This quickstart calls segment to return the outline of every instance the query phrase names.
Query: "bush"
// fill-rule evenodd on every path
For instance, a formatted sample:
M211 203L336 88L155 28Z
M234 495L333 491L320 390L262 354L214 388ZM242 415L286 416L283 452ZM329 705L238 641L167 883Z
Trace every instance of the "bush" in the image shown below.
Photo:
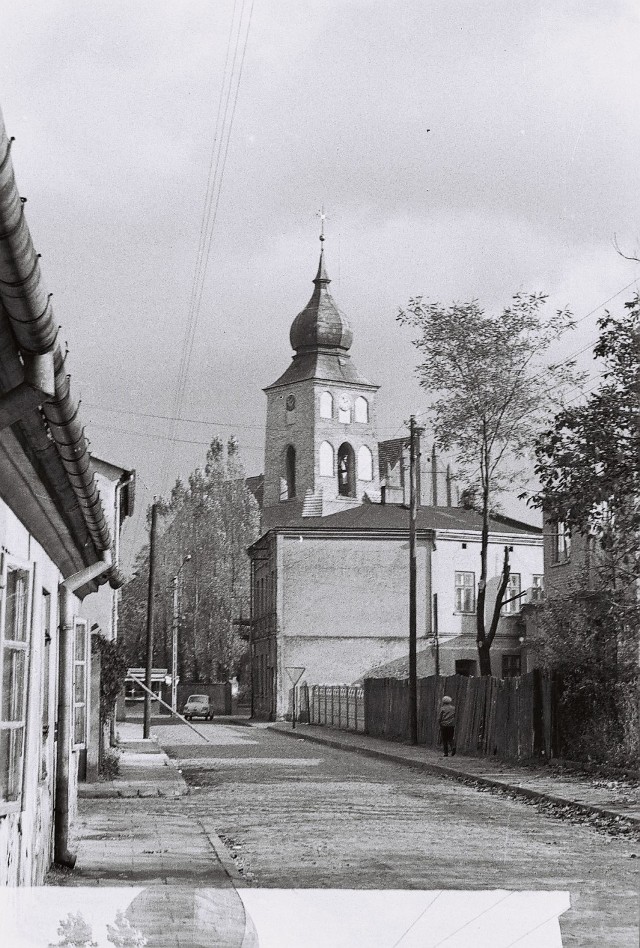
M594 762L613 767L634 767L640 750L637 701L638 673L634 658L636 634L634 622L629 622L629 613L621 608L612 609L610 600L606 595L576 586L566 597L548 600L540 609L538 631L531 644L543 669L559 676L561 682L558 709L558 719L561 756L580 762Z

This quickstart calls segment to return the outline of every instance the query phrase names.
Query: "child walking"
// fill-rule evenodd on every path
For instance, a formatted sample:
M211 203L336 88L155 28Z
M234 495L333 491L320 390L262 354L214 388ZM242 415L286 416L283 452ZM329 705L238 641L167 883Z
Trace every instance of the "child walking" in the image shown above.
M438 722L440 726L442 741L444 752L444 756L448 758L450 746L452 757L456 752L454 739L455 717L455 707L451 697L444 696L438 718Z

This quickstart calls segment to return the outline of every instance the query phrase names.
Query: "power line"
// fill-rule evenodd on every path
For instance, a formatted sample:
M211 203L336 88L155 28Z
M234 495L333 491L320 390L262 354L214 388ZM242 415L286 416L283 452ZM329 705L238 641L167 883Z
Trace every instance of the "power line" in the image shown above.
M234 18L238 2L234 2L225 62L225 70L228 65L231 46L235 35L235 43L231 68L223 77L208 177L196 264L193 278L187 322L174 404L174 414L179 420L184 398L197 326L199 321L202 297L214 229L216 221L230 141L244 64L254 5L252 0L247 21L239 67L234 77L242 35L245 0L242 1L236 27ZM172 421L171 440L178 441L175 437L177 421ZM163 470L166 475L171 454L167 451ZM228 123L229 104L232 99L232 105Z

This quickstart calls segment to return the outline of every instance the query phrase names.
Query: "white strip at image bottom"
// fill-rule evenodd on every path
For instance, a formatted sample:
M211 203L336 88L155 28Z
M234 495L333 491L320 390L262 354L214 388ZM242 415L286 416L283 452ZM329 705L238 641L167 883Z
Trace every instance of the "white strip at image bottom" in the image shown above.
M1 942L12 948L55 948L90 945L100 948L266 948L434 948L562 948L559 918L571 906L568 891L450 890L377 890L193 888L186 886L159 885L147 887L54 887L7 889L0 891Z

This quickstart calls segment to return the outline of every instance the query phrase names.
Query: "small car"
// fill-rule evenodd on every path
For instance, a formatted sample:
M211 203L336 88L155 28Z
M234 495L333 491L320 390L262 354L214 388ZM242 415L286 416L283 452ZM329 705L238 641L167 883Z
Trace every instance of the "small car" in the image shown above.
M183 715L188 721L196 717L202 717L206 720L212 720L214 715L213 710L210 705L210 700L208 695L192 695L188 697L183 709Z

